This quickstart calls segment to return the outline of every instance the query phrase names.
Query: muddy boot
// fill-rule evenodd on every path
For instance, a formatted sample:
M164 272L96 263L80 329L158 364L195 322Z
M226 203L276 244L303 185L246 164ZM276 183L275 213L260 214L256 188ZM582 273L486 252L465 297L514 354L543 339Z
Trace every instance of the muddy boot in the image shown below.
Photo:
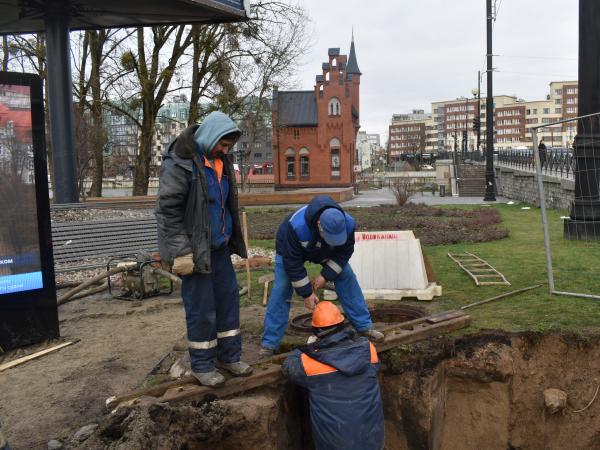
M258 355L258 359L264 359L269 358L273 356L274 352L272 349L266 347L262 347Z
M376 342L376 343L384 341L385 337L382 333L378 331L373 328L369 328L369 329L363 331L361 334L366 337L372 342Z
M192 372L193 376L198 379L198 380L203 386L214 387L219 387L223 385L226 381L224 376L215 371L208 372L202 373Z
M223 369L227 371L236 376L246 377L252 375L253 371L253 368L247 364L241 361L233 363L223 363L215 359L215 367L219 369Z

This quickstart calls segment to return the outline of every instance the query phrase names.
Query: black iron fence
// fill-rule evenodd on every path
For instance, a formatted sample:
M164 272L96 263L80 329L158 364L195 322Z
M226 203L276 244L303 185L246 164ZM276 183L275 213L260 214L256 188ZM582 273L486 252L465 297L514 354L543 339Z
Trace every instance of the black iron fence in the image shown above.
M573 178L573 174L575 169L576 161L571 150L566 149L552 149L548 150L544 153L540 153L540 161L543 174L552 175L568 178ZM508 150L499 152L498 157L499 164L507 167L511 167L523 170L536 171L535 163L535 156L532 150Z

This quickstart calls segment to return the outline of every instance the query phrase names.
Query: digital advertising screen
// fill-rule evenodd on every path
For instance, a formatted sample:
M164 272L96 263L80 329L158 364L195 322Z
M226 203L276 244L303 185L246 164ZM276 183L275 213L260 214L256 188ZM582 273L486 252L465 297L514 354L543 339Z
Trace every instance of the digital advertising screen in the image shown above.
M0 72L0 346L4 349L58 337L59 333L51 239L44 123L42 80L35 75Z

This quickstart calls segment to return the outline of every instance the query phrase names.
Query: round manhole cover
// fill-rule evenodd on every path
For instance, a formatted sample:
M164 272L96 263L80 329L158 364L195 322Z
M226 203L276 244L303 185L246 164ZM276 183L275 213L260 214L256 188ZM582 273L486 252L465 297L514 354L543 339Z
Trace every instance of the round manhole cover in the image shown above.
M378 307L369 309L372 321L374 324L383 322L388 324L405 322L419 318L424 317L425 313L421 309L405 306L399 306L397 307ZM313 334L311 325L312 317L312 313L298 315L290 320L286 329L286 333L293 335L308 336ZM344 322L347 329L351 327L349 320L346 318Z

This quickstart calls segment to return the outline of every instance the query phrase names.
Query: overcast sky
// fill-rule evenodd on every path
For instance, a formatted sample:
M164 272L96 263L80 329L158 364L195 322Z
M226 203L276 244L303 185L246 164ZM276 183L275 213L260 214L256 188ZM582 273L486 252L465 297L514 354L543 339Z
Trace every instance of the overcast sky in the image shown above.
M361 131L380 134L382 146L385 142L392 113L410 113L414 109L424 109L430 113L431 102L451 100L461 96L471 96L471 89L477 86L477 72L484 69L486 50L486 0L373 0L369 1L347 0L298 0L307 10L314 23L316 43L301 69L302 89L313 89L316 75L321 73L321 63L327 61L327 48L340 46L342 54L349 54L353 24L358 65L362 73L360 92ZM516 95L526 100L544 99L549 90L550 81L577 80L578 32L578 0L498 0L499 7L493 34L493 55L504 55L494 58L493 64L500 72L494 72L494 94ZM482 95L486 93L487 83L485 73L482 78Z

